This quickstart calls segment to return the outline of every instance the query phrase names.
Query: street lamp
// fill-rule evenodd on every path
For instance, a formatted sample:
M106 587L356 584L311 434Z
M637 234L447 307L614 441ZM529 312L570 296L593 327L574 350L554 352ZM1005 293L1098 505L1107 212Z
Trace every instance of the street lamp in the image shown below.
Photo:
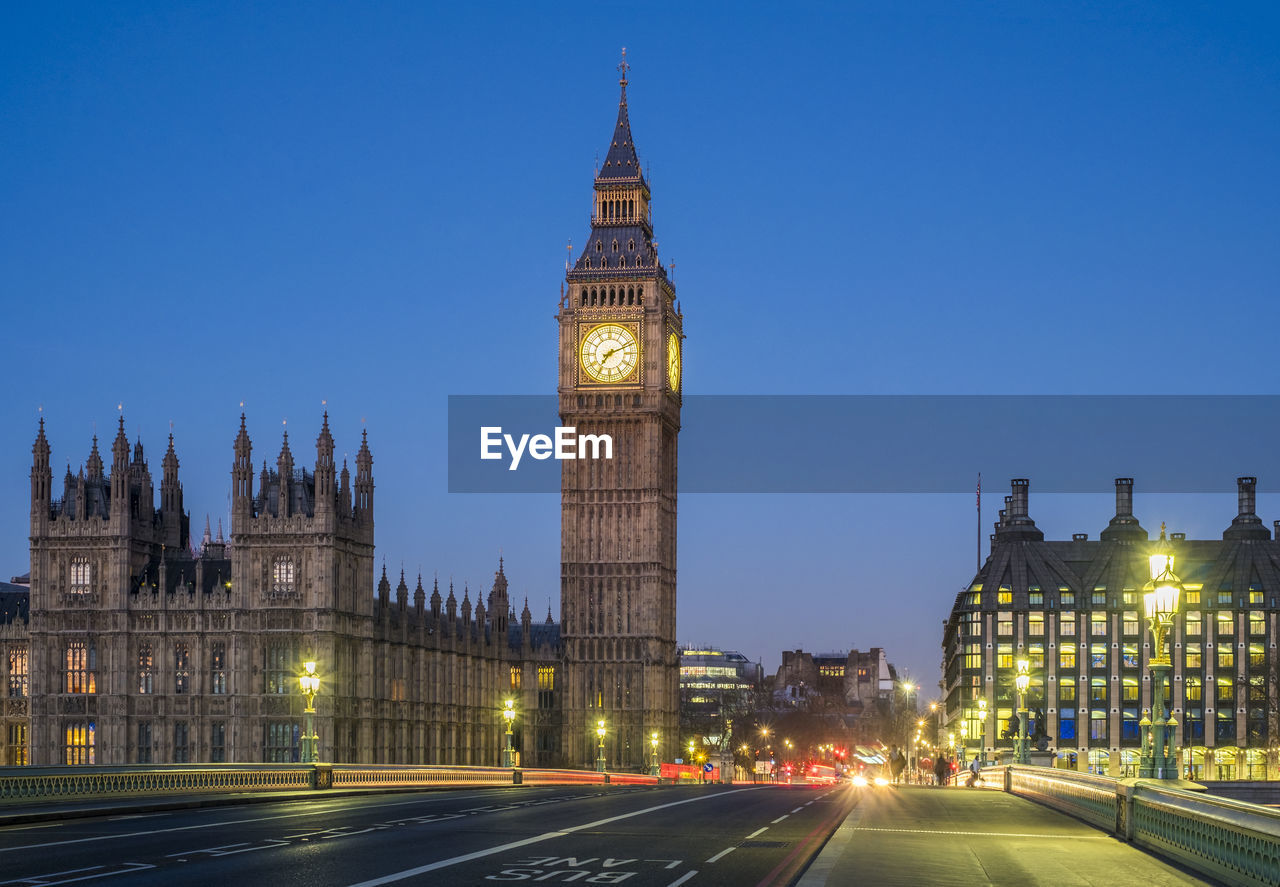
M509 698L504 701L504 707L501 714L505 722L505 731L504 768L515 769L515 752L513 742L513 722L515 717L514 700Z
M1015 683L1018 695L1018 732L1015 738L1015 764L1029 764L1029 724L1025 696L1030 683L1029 660L1021 656L1016 663L1016 672Z
M1139 777L1173 780L1178 778L1178 765L1172 739L1176 722L1166 707L1165 686L1171 667L1171 660L1165 652L1165 643L1178 611L1182 584L1173 571L1174 556L1162 522L1160 537L1149 558L1151 580L1144 588L1144 607L1153 641L1149 666L1152 674L1153 716L1149 721L1145 714L1140 724L1143 730L1143 742L1139 765Z
M315 763L318 759L318 739L314 727L314 700L319 688L319 679L316 673L316 662L307 660L303 665L303 673L299 678L300 687L306 701L304 712L305 716L305 730L302 746L302 759L304 763Z
M604 719L600 719L597 723L596 732L598 736L598 752L596 762L596 768L597 772L605 772L606 768L605 751L604 739L606 734L606 724Z
M652 752L651 759L651 775L657 777L660 773L658 757L659 734L653 731L650 738Z

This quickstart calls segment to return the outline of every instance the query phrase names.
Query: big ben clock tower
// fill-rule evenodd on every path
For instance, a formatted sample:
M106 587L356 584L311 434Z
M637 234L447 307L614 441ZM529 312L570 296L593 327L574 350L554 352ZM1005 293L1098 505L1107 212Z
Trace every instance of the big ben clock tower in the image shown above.
M655 732L661 759L670 760L678 745L678 660L676 637L677 436L680 428L682 316L676 308L674 287L658 259L650 215L650 189L639 165L629 123L624 49L618 118L607 155L595 178L590 237L567 276L567 291L559 312L559 409L562 425L613 437L612 458L562 461L562 632L566 670L563 701L566 763L574 766L599 764L598 722L604 721L604 763L609 769L642 770L650 766Z

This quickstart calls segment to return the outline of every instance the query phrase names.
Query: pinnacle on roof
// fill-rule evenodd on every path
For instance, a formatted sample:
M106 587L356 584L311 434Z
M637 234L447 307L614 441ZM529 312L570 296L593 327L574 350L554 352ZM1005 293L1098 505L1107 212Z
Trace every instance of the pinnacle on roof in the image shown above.
M45 433L43 415L39 419L37 437L33 445L33 454L41 464L47 463L50 453L50 448Z
M90 478L96 478L101 477L103 469L103 464L98 447L98 439L95 433L92 439L91 452L87 461L88 469Z
M622 51L622 60L618 68L622 75L619 82L621 89L618 116L613 136L604 164L597 173L596 181L643 180L630 128L626 92L627 82L626 73L630 67L626 60L625 46Z
M117 434L113 443L113 454L116 460L122 463L127 463L129 451L129 447L124 427L122 412L118 418L118 429Z

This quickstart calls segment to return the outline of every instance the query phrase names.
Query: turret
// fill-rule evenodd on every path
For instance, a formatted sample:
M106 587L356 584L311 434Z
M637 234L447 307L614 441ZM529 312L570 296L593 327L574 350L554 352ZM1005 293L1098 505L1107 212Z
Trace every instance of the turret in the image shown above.
M111 475L111 494L110 509L113 516L123 516L127 514L129 506L129 459L130 449L125 432L123 416L119 416L117 434L113 442L113 459Z
M489 596L488 603L488 611L492 620L495 635L505 638L508 630L508 614L510 609L508 595L508 583L504 571L503 559L500 555L499 564Z
M169 434L168 448L162 461L161 510L162 544L175 549L181 545L181 532L183 512L183 501L181 484L178 479L179 462L175 452L172 433Z
M294 462L288 442L287 430L283 432L282 448L278 458L277 468L279 479L277 506L277 516L282 518L289 516L291 508L291 496Z
M235 532L237 523L252 517L253 501L252 445L246 429L245 416L243 411L240 418L240 428L234 444L234 455L232 477L232 499L233 533Z
M354 486L355 494L354 513L358 521L371 523L373 519L373 500L374 486L372 476L372 458L367 443L367 430L362 430L362 442L356 458L357 469Z
M130 466L130 482L137 490L138 516L145 523L150 524L154 518L154 494L150 472L144 454L144 448L139 438L134 444L132 460Z
M333 514L336 498L334 451L334 443L328 425L327 409L323 416L322 428L316 442L315 485L315 512L317 516Z
M344 456L343 466L340 475L340 484L338 496L339 506L339 514L346 518L350 518L352 508L350 484L350 473L348 469L346 458Z
M31 517L32 535L37 535L36 528L45 526L49 520L51 507L51 484L50 449L45 433L42 415L38 424L38 433L32 448L33 460L30 476L31 486Z
M422 582L421 574L419 573L416 587L414 593L414 608L416 617L419 624L423 622L425 607L425 601L426 597Z
M100 483L104 477L104 465L99 452L97 434L92 437L91 452L86 463L85 468L82 472L86 483L95 484Z
M397 607L402 615L407 609L408 592L408 588L405 582L403 572L401 575L401 580L396 589L396 601Z
M438 586L438 578L433 580L433 591L430 600L431 613L434 621L438 622L441 615L442 601Z

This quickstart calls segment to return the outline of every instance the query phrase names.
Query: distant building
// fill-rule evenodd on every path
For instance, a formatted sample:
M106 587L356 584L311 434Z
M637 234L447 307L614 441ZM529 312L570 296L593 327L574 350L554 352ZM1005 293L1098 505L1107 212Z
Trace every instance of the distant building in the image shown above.
M1082 532L1065 541L1047 541L1028 513L1029 481L1016 478L991 538L991 552L984 565L957 596L943 635L945 703L943 735L966 736L970 757L981 747L988 757L1011 746L1010 723L1016 709L1015 660L1020 650L1030 661L1032 681L1027 704L1041 745L1062 759L1074 756L1077 767L1118 776L1134 775L1141 744L1141 721L1154 702L1148 663L1153 653L1141 595L1149 580L1150 536L1132 512L1133 479L1117 478L1115 515L1094 541ZM1255 513L1255 478L1238 478L1238 513L1218 540L1187 540L1181 532L1170 535L1175 571L1185 588L1169 643L1172 666L1170 702L1184 775L1206 779L1277 778L1277 601L1280 596L1280 544ZM977 716L979 700L985 700L989 714L984 726Z
M774 708L828 711L842 709L853 715L883 713L892 702L897 674L896 668L888 661L883 648L874 647L864 652L855 649L847 653L810 654L801 650L783 651L781 665L774 678L772 690Z
M683 647L680 652L680 717L682 734L703 736L709 744L720 746L728 736L733 717L752 711L762 679L762 668L738 651L722 651L713 647Z

